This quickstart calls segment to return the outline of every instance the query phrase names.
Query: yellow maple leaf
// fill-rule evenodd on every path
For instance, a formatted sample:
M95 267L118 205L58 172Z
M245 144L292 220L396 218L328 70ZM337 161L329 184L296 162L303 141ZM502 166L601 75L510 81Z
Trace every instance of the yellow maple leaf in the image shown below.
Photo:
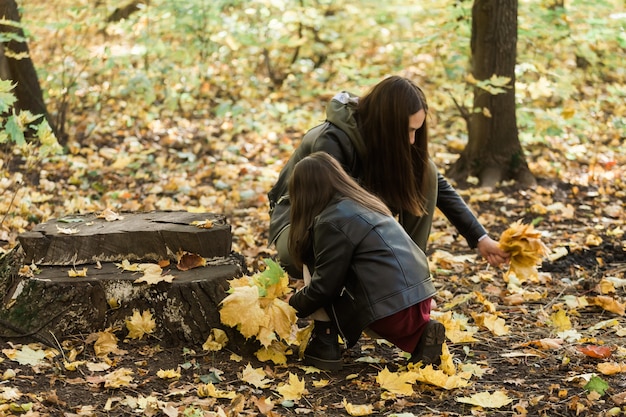
M296 374L289 372L289 382L280 384L275 390L282 396L284 400L298 401L307 391L305 387L305 382L304 377L301 381Z
M501 234L499 242L500 247L511 255L510 260L509 268L505 275L505 280L510 273L514 273L518 280L523 281L529 279L536 279L538 275L536 266L539 264L543 257L549 253L549 249L540 240L541 234L534 230L533 224L523 224L520 220L513 224Z
M110 353L117 354L124 354L127 352L118 348L118 340L116 336L112 333L110 329L97 333L98 337L94 344L94 349L96 356L101 357L106 356Z
M509 404L514 400L510 398L502 391L496 391L492 393L486 391L475 394L470 397L457 397L455 401L485 408L499 408Z
M297 319L295 309L286 302L276 297L266 308L266 313L269 319L268 328L272 329L276 334L284 340L289 340L292 333L292 327Z
M179 371L172 369L165 370L161 369L159 369L158 373L157 371L157 376L162 379L177 379L181 377L181 373Z
M256 336L262 326L266 327L269 320L259 303L259 294L257 286L243 286L231 288L232 292L221 302L220 317L222 323L232 327L236 327L246 339Z
M207 384L202 384L198 386L197 391L198 397L207 397L218 398L233 399L238 395L233 391L217 390L212 382Z
M83 365L87 362L85 361L71 361L73 362L64 361L63 364L65 369L69 371L74 371L78 369L78 366Z
M150 263L146 264L139 264L139 270L145 274L140 278L135 280L134 283L146 283L150 285L156 284L160 282L167 282L171 283L175 277L172 274L162 275L162 268L157 264L153 264Z
M446 343L443 343L442 347L441 362L439 367L442 371L448 375L452 375L456 374L456 367L453 360L453 356L450 352L448 347Z
M552 314L550 317L552 325L559 331L564 331L572 329L572 325L566 311L560 308L559 310Z
M241 380L261 389L265 388L269 388L270 384L272 380L267 378L267 374L265 372L262 368L253 368L249 362L243 370Z
M277 365L283 365L287 363L287 354L289 347L285 344L279 341L273 341L272 344L266 347L262 347L254 354L261 362L270 361Z
M343 404L346 411L350 416L364 416L373 414L374 410L373 406L371 404L367 404L355 405L347 402L345 398L343 400Z
M377 374L376 381L380 386L383 389L392 393L392 394L399 395L409 396L413 394L413 390L412 385L415 381L417 376L415 372L390 372L386 366L384 369Z
M129 330L128 337L132 339L141 339L146 334L152 334L156 326L156 323L151 314L149 310L145 310L140 314L138 310L133 310L133 315L125 321L128 332Z
M608 296L596 296L594 297L586 297L587 302L591 305L595 305L600 307L606 310L622 316L625 314L626 304L618 302L618 301Z
M626 363L606 362L597 364L597 368L599 372L605 375L611 375L619 373L623 373L626 372Z
M120 368L104 376L105 387L110 388L118 388L126 386L129 386L133 379L133 371L129 369L125 368Z
M321 388L325 387L329 385L330 381L326 379L322 379L320 380L314 380L312 384L313 384L313 386L317 388ZM315 369L317 369L316 367ZM319 369L318 370L319 372Z
M304 352L306 348L309 339L310 339L313 330L314 324L312 320L310 324L303 328L298 328L296 335L296 340L292 343L299 346L298 352L299 358L303 358Z
M418 381L436 386L449 390L469 386L469 380L464 376L468 375L448 375L442 370L434 369L432 365L428 365L423 368L418 368L411 364L410 363L409 369L416 374L416 381Z
M85 267L80 270L72 269L68 270L68 276L71 277L86 277L87 275L88 268Z
M203 350L208 351L218 351L222 349L228 342L228 337L224 331L216 328L212 328L210 334L205 342L202 346Z
M453 343L469 343L478 341L472 336L479 330L474 326L470 326L468 318L462 315L448 311L448 312L441 314L432 314L432 316L442 323L446 329L446 338L450 340Z
M506 324L505 320L493 314L485 313L479 314L473 313L472 316L477 324L486 328L490 331L496 336L500 336L508 334L510 331L509 327Z

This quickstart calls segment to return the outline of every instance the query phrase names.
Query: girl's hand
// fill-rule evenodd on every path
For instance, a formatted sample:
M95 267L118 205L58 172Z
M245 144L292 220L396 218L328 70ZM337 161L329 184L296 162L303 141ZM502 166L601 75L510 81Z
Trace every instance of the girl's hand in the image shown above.
M495 267L499 266L504 263L508 264L510 260L510 254L502 250L499 245L497 241L493 240L488 236L479 241L477 246L480 253L483 258L487 260L490 265Z

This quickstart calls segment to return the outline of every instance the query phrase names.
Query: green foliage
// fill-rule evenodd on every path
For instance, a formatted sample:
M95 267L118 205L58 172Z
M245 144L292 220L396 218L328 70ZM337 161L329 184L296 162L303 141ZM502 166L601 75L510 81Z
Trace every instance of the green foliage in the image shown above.
M119 4L104 1L96 5L74 2L66 12L51 19L44 5L27 4L23 20L36 37L56 37L57 52L45 66L39 65L42 83L52 107L63 108L66 102L74 114L86 111L102 112L103 108L113 107L119 120L109 122L124 126L144 125L163 117L212 118L227 123L233 135L272 130L305 130L319 120L323 107L319 103L338 90L345 89L358 93L388 74L402 72L427 87L430 105L444 125L462 130L456 102L470 110L473 104L471 87L468 83L472 1L427 1L408 4L404 1L292 0L206 0L176 1L154 0L121 22L107 23L106 18ZM591 112L612 115L606 123L620 127L624 123L617 108L624 95L623 90L594 97L595 109L584 108L580 99L586 97L585 86L623 78L620 57L626 41L619 12L624 6L617 0L605 0L593 3L577 0L565 3L566 7L547 7L544 0L531 0L519 3L518 60L516 83L519 128L525 141L536 141L545 136L560 135L573 131L583 140L591 136L585 123ZM481 79L477 81L494 92L502 92L501 88ZM433 141L442 140L448 132L433 131ZM36 15L47 20L27 20ZM92 46L100 38L101 48ZM99 126L90 126L87 135Z
M12 90L16 87L10 80L0 80L0 144L11 144L14 151L22 152L22 154L28 156L31 163L60 151L60 147L48 123L44 118L38 125L34 122L44 117L41 115L34 115L28 111L17 111L13 108L17 100ZM38 142L33 146L26 138L26 133L33 131L33 139Z
M267 259L264 261L267 267L264 271L257 276L255 282L259 289L259 294L262 298L267 295L267 289L271 286L279 284L285 276L285 272L278 263L270 259Z
M595 391L602 397L610 387L608 383L604 380L596 375L593 375L584 387L584 389L590 392Z

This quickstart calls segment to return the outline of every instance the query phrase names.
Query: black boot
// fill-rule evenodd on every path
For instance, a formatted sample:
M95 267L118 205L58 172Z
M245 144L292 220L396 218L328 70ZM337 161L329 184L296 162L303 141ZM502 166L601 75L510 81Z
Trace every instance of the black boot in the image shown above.
M332 322L315 321L311 337L304 352L304 356L303 360L304 364L312 366L322 370L333 371L341 370L343 364L342 359L342 355L338 339L338 332Z
M431 364L438 365L441 363L442 346L445 339L445 326L441 323L435 320L430 320L425 329L410 359L410 362L416 363L421 361L423 365L427 365Z

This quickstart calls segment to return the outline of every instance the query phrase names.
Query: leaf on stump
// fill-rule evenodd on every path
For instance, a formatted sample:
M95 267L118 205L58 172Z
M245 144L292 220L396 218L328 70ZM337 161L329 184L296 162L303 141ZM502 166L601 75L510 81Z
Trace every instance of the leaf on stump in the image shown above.
M182 271L186 271L194 268L206 266L206 259L201 256L197 254L186 252L179 252L177 255L177 263L176 268Z

